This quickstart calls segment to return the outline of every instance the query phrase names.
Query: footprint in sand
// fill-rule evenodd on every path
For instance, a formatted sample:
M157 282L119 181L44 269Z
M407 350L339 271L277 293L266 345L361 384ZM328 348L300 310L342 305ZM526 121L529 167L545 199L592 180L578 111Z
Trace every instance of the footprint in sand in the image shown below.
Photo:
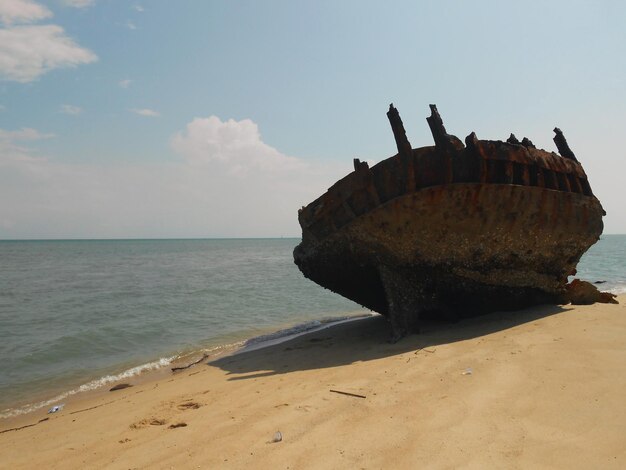
M144 419L136 423L131 424L130 427L132 429L140 429L145 427L149 425L154 426L161 426L166 424L166 420L162 419L155 418L151 418L149 419Z
M167 424L167 420L160 418L150 418L144 419L130 425L130 429L139 429L144 428L148 426L162 426ZM187 401L177 405L177 409L182 411L201 408L202 404L192 401ZM176 423L169 426L169 429L188 426L183 422L179 422L181 423Z

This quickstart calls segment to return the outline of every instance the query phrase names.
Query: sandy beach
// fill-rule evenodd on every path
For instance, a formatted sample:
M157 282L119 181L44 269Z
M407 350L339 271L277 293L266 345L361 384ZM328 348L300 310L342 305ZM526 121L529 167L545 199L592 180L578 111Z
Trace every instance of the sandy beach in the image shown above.
M388 345L389 327L381 316L341 324L262 349L202 363L157 379L134 383L130 388L72 398L59 413L47 414L45 410L0 422L0 468L285 468L626 468L626 296L621 295L619 305L565 306L537 307L518 312L493 314L451 324L428 324L422 333ZM283 440L272 443L279 430Z

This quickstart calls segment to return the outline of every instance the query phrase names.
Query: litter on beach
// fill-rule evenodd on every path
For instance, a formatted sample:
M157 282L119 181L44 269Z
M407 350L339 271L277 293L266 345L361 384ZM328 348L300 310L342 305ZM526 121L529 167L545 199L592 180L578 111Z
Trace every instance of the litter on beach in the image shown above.
M63 409L64 405L65 404L59 404L61 405L56 405L51 408L48 410L48 414L55 413Z

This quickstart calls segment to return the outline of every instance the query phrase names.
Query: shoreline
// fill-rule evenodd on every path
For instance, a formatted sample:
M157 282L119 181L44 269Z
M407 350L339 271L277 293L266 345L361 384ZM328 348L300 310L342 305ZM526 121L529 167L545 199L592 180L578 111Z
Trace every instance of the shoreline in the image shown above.
M316 320L312 320L290 326L285 325L281 328L231 342L193 349L157 358L148 362L126 368L116 367L122 371L116 373L112 372L92 379L83 383L55 393L49 393L43 390L32 394L34 398L15 403L0 410L0 427L4 421L28 415L53 406L59 406L63 407L68 403L81 400L84 396L97 395L108 392L110 387L120 383L127 383L134 385L161 379L170 373L172 368L180 367L186 370L192 362L207 360L213 361L221 357L264 348L287 341L307 333L330 327L334 325L356 320L377 314L371 312L362 314L352 312L345 315L334 317L327 317Z
M549 465L566 468L623 468L626 463L626 408L623 404L623 392L626 388L626 296L618 296L619 304L547 306L471 318L452 325L427 324L422 334L410 336L393 345L386 343L388 332L384 318L374 316L304 334L279 344L203 362L183 371L114 392L106 392L69 403L61 412L48 416L42 411L0 423L0 435L4 464L11 468L74 468L85 467L130 468L241 468L250 466L304 468L390 467L405 468L428 465L436 467L533 467ZM276 432L281 431L282 441L271 443Z

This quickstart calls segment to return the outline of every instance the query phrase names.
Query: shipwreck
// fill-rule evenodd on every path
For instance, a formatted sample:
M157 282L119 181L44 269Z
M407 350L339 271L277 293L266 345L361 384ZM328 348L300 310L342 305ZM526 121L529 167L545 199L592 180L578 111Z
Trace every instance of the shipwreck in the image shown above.
M562 132L556 127L554 139L559 154L538 149L526 137L520 141L512 134L506 141L480 140L473 132L463 141L447 132L435 105L431 105L431 116L426 118L436 145L413 149L409 142L399 112L391 104L387 114L397 146L397 153L371 167L354 158L354 171L338 181L321 196L300 210L298 216L302 231L302 242L294 249L294 260L304 275L316 283L387 317L391 323L394 340L419 329L420 316L440 316L450 319L501 310L512 310L538 304L567 302L568 280L584 252L598 240L602 232L604 210L592 191L585 171L570 148Z

